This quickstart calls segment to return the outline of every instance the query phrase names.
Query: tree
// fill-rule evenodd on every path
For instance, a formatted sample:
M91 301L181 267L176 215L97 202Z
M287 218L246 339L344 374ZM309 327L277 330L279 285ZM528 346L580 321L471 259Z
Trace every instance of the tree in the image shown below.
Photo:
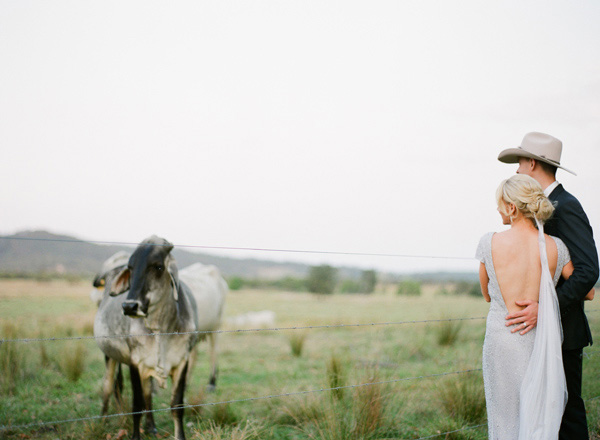
M377 278L375 270L366 270L362 272L361 279L361 292L368 293L372 293L374 290L377 282Z
M319 266L314 266L310 268L309 275L307 281L307 288L311 293L329 294L333 293L336 283L337 270L329 265L321 265Z

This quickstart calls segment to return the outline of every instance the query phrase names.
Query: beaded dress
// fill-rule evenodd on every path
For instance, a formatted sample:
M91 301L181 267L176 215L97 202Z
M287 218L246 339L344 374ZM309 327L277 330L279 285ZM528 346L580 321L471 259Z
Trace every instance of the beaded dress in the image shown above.
M519 439L520 416L520 395L521 387L531 356L535 341L537 327L522 336L519 332L511 333L511 328L505 326L508 311L500 290L493 264L491 247L493 231L481 237L475 257L484 264L489 278L488 289L491 301L487 318L485 339L483 349L482 365L488 420L488 433L490 440L515 440ZM568 249L560 239L552 237L556 244L558 252L557 268L552 280L555 287L563 268L570 260Z

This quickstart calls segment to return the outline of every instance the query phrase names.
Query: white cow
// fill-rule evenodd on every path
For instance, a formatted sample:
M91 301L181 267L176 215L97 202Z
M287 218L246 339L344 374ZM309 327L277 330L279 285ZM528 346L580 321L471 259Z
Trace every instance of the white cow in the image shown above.
M226 297L229 289L218 268L213 265L204 265L200 263L196 263L179 271L179 278L189 286L196 301L198 312L198 331L202 332L205 331L210 333L200 334L200 339L208 338L210 350L211 373L208 388L210 390L214 390L216 386L217 370L218 333L211 333L220 329L221 326ZM190 374L194 365L190 365L189 370ZM195 352L191 359L195 360Z

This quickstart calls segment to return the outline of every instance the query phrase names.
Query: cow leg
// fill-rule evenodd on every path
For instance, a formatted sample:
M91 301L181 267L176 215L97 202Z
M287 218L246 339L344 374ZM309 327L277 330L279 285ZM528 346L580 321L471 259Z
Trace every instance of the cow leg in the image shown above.
M214 333L210 333L208 336L210 348L209 350L210 352L211 374L209 379L209 383L207 386L207 391L211 392L216 390L217 375L218 373L217 364L218 334Z
M105 356L105 364L106 368L105 373L103 380L102 395L102 415L106 415L108 412L108 407L110 396L113 390L115 369L117 362L107 356Z
M173 389L171 403L171 413L174 423L174 438L178 440L185 440L185 435L183 425L184 408L182 408L184 401L184 394L186 383L186 379L188 367L188 362L186 361L176 369L172 376Z
M144 396L145 408L148 411L152 411L152 401L153 381L152 377L151 377L142 382ZM144 416L146 417L144 427L146 432L154 435L158 433L153 416L153 412L149 412Z
M133 393L133 403L132 407L133 417L133 431L131 439L134 440L141 440L140 431L140 423L142 415L141 413L144 409L145 405L141 380L138 368L134 365L130 365L130 375Z
M198 358L198 344L196 344L192 349L189 356L188 361L187 375L186 382L187 383L189 384L192 378L193 370Z
M123 380L122 365L119 363L117 363L117 373L116 380L114 384L114 394L117 405L120 411L123 411L124 406L123 405L122 394L123 396Z

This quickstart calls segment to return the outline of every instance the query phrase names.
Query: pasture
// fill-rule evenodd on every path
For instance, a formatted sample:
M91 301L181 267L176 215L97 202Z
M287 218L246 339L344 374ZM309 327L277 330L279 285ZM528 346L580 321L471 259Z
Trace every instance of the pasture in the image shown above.
M207 405L186 410L186 432L189 439L340 439L417 439L456 430L460 431L431 438L466 439L487 439L487 428L462 429L486 423L481 371L453 373L480 368L485 319L459 321L412 323L251 332L232 332L220 334L219 380L216 393L204 392L210 374L206 342L202 342L186 396L187 405ZM0 347L0 425L16 425L99 416L101 408L100 390L105 361L93 339L3 343ZM373 295L318 295L247 290L229 292L224 318L252 311L274 310L277 327L326 326L485 317L489 305L479 298L439 294L442 286L428 285L420 297L400 297L380 287ZM91 336L95 307L89 299L90 283L58 281L0 280L0 328L2 339ZM52 424L0 431L0 439L121 439L131 430L131 416L116 417ZM600 349L586 347L584 362L584 399L600 396ZM586 402L592 439L600 439L600 398ZM174 428L168 411L155 413L160 438L168 438ZM590 323L595 337L600 338L600 305L598 299L588 306ZM154 410L167 409L170 398L168 390L159 389L154 397ZM125 368L125 413L131 409L131 390ZM282 395L291 395L213 405L213 403ZM121 412L112 398L109 414ZM375 385L349 387L367 382Z

